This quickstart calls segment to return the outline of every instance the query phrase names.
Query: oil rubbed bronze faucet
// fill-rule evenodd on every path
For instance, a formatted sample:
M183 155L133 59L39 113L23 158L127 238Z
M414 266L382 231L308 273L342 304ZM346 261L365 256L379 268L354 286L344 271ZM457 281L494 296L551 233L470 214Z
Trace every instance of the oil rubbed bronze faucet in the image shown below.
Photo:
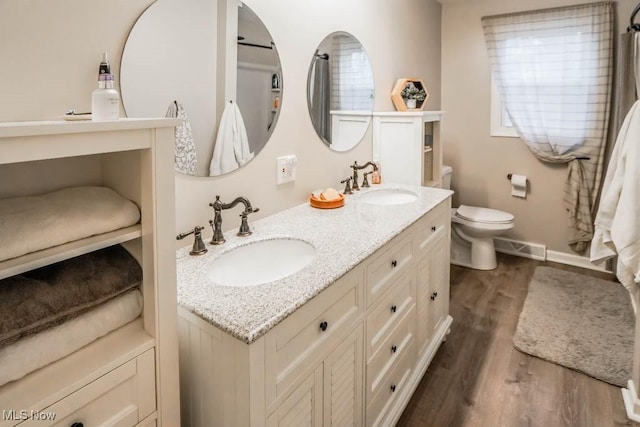
M358 165L356 160L354 164L350 166L353 170L353 177L352 190L359 190L360 188L358 181L358 173L357 171L365 168L368 166L373 166L373 171L377 171L378 169L377 165L373 161L369 161L363 165ZM368 187L369 185L367 180L365 176L362 187Z
M252 233L248 225L247 219L247 215L251 213L258 212L260 208L253 208L249 200L244 197L238 197L230 203L221 203L219 195L216 195L216 200L208 205L214 208L214 219L209 221L209 222L213 229L214 233L210 244L217 245L224 243L225 241L222 231L222 210L233 208L239 203L244 204L244 211L240 213L241 223L237 236L247 236Z
M205 245L202 239L201 233L204 227L200 226L196 226L194 229L188 232L177 234L177 240L181 240L191 234L194 234L194 241L192 249L190 252L190 255L201 255L207 252Z

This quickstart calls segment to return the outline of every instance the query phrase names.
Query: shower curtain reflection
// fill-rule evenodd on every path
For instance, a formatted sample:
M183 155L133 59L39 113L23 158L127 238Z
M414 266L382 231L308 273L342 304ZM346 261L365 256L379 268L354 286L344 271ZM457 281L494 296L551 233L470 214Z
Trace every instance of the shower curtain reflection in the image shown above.
M311 114L311 118L315 128L321 137L326 141L331 142L330 93L329 55L325 53L320 55L316 49L313 60L311 82L312 82L309 103Z

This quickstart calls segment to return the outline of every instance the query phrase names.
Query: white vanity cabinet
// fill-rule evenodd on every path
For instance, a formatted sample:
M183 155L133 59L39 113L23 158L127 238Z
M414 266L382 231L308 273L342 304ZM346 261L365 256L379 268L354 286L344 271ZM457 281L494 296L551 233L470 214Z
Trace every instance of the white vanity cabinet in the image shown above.
M442 143L440 139L440 123L443 111L408 111L406 112L373 112L373 159L381 164L383 182L387 182L425 186L441 187L442 149Z
M318 426L358 426L363 424L363 417L362 410L363 404L362 387L363 369L362 346L363 334L361 323L347 336L302 382L298 387L292 389L267 419L267 426L299 426L303 425Z
M452 319L448 314L450 201L449 196L413 223L263 335L248 344L179 306L180 365L183 426L331 426L388 426L396 423L449 329Z
M369 280L367 330L367 358L365 399L367 404L366 426L381 426L392 425L397 421L449 329L452 319L449 315L449 274L450 200L449 198L405 230L388 244L369 258L366 269L370 272L385 271L375 283L386 283L384 292L376 292L377 287Z
M181 391L182 395L182 426L218 426L331 425L362 425L363 329L364 299L362 269L355 268L257 340L249 344L242 342L181 308L179 310Z
M36 122L0 123L0 197L32 196L72 186L99 185L110 187L137 205L142 213L140 223L114 232L94 236L0 262L0 277L4 278L116 244L122 244L136 257L142 268L143 313L140 317L81 348L17 380L0 387L0 409L4 410L0 426L68 426L72 424L134 426L175 426L179 424L179 396L174 241L175 220L174 215L173 129L180 121L172 119L123 119L112 122ZM37 418L54 413L55 419Z

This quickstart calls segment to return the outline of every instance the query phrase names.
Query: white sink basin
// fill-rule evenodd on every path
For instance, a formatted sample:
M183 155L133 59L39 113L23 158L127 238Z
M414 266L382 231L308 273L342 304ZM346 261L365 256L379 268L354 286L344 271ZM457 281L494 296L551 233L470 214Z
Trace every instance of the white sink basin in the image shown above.
M254 286L285 278L297 272L306 266L315 258L316 250L311 244L301 240L279 238L254 242L232 249L210 263L207 273L208 278L217 284L228 286Z
M417 200L417 195L411 191L400 189L376 189L363 194L359 198L359 200L364 203L380 205L396 205L410 203Z

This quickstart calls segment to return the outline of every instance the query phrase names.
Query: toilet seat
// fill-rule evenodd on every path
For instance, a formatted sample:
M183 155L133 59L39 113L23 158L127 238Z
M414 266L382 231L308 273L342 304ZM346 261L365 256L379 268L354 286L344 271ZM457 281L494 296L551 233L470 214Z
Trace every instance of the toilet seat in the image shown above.
M478 223L497 224L511 224L515 217L509 213L493 209L463 205L462 205L456 209L455 214L457 217L467 221Z
M472 206L462 205L460 207L452 209L452 214L451 216L452 222L464 225L471 228L486 230L505 231L513 228L514 216L506 212L493 209Z

